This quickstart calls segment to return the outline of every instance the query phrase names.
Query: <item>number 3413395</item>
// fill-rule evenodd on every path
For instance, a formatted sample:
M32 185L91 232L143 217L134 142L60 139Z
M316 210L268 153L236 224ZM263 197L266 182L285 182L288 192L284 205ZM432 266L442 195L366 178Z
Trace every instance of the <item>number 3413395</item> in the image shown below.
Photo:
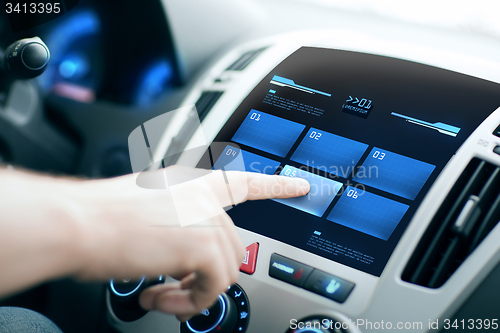
M30 2L22 4L16 3L6 3L6 7L5 9L7 14L52 14L50 13L59 14L61 11L61 3L43 3Z

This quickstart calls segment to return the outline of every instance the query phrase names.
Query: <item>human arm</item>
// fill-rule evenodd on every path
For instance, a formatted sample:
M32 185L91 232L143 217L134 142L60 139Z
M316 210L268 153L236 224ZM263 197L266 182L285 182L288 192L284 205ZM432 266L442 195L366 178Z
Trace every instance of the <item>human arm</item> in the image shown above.
M146 294L142 301L144 306L183 315L193 314L206 307L229 285L236 281L240 264L244 254L244 248L230 219L221 208L228 205L225 185L215 184L217 172L214 177L204 177L201 181L191 182L179 186L175 192L181 196L186 194L187 207L198 214L209 210L211 217L192 227L179 227L178 213L172 202L172 190L145 190L136 185L134 175L105 180L84 181L49 177L5 169L0 171L0 179L3 189L0 195L0 209L3 213L0 222L0 296L12 293L44 281L64 276L73 276L80 279L105 280L112 278L138 278L143 275L154 276L166 274L185 278L166 293ZM236 173L229 173L233 185L233 195L237 202L275 197L288 197L307 194L309 187L307 182L284 177ZM186 170L176 168L169 168L170 177L175 177ZM236 192L246 184L247 192Z

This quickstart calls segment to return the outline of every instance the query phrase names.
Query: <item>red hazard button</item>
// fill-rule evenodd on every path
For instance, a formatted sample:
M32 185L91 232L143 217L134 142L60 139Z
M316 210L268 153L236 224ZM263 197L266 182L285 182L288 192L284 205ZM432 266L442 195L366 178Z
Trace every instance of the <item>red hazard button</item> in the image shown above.
M254 243L250 245L246 248L246 250L245 257L240 268L241 271L248 274L254 274L255 271L258 252L259 245L258 243Z

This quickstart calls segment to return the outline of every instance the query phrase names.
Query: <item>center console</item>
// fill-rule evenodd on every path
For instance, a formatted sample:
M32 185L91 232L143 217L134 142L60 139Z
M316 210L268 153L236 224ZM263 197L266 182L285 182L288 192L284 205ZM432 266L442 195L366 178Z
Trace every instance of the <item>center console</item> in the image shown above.
M171 316L152 312L128 318L114 300L119 296L111 288L107 296L109 321L121 332L371 332L397 329L407 332L424 332L441 328L500 260L500 245L495 240L500 234L496 223L500 218L500 129L500 84L477 76L482 69L480 63L470 67L450 68L442 53L417 59L418 55L402 50L386 41L379 45L367 37L368 50L346 47L329 32L299 33L249 43L230 53L206 73L186 99L185 105L195 104L202 123L189 137L185 137L189 109L173 118L155 143L155 160L165 159L173 144L188 151L197 135L203 135L212 146L210 152L200 152L197 160L205 161L204 155L211 153L213 164L198 163L198 167L254 172L304 178L311 184L311 191L305 197L247 202L228 211L248 249L239 281L217 300L214 306L182 325ZM176 162L181 165L194 157L182 153ZM239 157L243 157L243 164L233 162Z

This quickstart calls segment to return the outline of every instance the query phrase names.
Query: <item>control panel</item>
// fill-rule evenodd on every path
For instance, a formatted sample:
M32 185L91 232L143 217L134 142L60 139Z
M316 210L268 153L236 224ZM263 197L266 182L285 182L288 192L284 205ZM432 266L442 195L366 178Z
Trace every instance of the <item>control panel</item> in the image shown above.
M428 332L431 322L451 316L500 259L499 231L496 227L440 288L432 289L403 280L402 275L424 233L453 186L472 158L477 157L500 165L500 132L497 127L500 122L500 84L447 69L448 63L437 60L431 65L404 59L416 59L394 44L390 55L343 50L326 31L313 37L307 34L292 34L289 38L258 41L242 47L242 55L254 49L263 50L245 72L235 73L226 69L234 59L229 56L221 60L194 89L224 88L210 112L204 115L202 126L194 131L193 138L202 136L211 144L209 151L200 152L198 161L213 161L208 168L225 171L242 171L307 179L312 190L304 197L245 202L227 211L247 248L238 284L230 287L212 306L185 323L179 324L173 316L149 312L135 321L127 323L110 310L110 320L120 332L150 331L183 332L281 332L285 333L376 332L401 328L406 332ZM177 133L185 133L180 125L171 124L165 130L165 142L157 143L156 161L164 157L170 142L178 142ZM181 153L177 163L186 165L187 153ZM197 95L193 92L185 104L193 103ZM221 71L232 80L219 81ZM171 123L183 124L181 115Z
M238 284L229 287L226 293L219 295L218 299L211 308L203 310L200 314L181 324L181 333L230 333L245 332L250 318L250 306L248 298L245 292Z

